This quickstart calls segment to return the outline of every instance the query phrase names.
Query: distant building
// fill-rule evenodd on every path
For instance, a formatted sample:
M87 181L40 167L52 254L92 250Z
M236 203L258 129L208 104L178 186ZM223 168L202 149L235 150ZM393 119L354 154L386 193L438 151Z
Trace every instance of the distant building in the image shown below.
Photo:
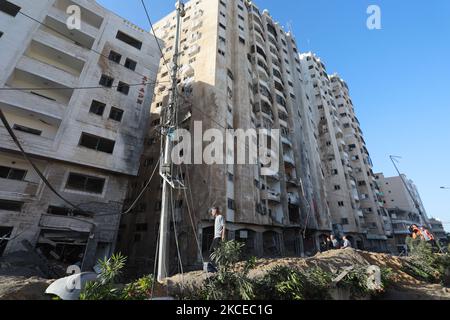
M428 220L431 227L431 231L435 237L437 239L443 244L448 244L448 235L444 228L443 223L438 219L432 218Z
M409 227L413 224L430 228L429 221L424 207L417 188L414 183L405 176L386 177L381 173L375 174L377 182L382 193L382 199L384 206L388 210L391 221L394 237L393 245L398 252L403 252L406 248L406 236L410 234Z
M50 190L41 180L21 154L2 124L0 130L0 255L23 249L22 241L27 240L49 257L70 263L77 262L84 255L84 266L92 266L97 259L113 252L129 178L137 174L146 130L149 124L149 109L160 55L155 37L90 0L12 0L0 2L0 89L0 107L24 148L55 189L67 199L95 215L73 209ZM77 5L81 10L81 29L69 30L66 24L69 15L65 12L70 5ZM100 87L93 89L75 89L80 87Z

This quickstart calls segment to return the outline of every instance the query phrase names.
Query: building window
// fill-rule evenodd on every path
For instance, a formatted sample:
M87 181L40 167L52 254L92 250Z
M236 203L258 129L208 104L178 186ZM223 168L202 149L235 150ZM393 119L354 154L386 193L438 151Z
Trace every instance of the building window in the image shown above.
M341 220L341 224L344 225L349 225L349 222L347 218L342 218Z
M133 71L135 71L137 64L138 63L134 61L128 58L127 58L125 62L125 65L124 66L129 69Z
M343 201L339 201L338 204L339 207L344 207L345 205Z
M81 174L74 173L70 173L66 185L66 189L79 191L98 194L102 194L104 187L105 183L105 179L90 176Z
M122 57L123 56L118 53L113 51L110 51L109 58L109 60L116 62L116 63L120 63Z
M232 199L228 199L227 205L228 203L228 209L231 210L235 210L235 201Z
M0 32L0 39L2 37L4 33L1 31Z
M70 208L53 206L49 206L47 210L48 215L49 214L61 216L89 216L89 214L79 210L75 210Z
M0 11L5 13L13 17L14 17L18 14L21 9L22 8L8 1L4 0L3 0L1 1L0 2Z
M21 211L24 203L23 202L6 200L0 199L0 210L10 211L19 212Z
M106 104L100 102L95 100L93 100L91 104L90 110L89 112L97 115L102 116L104 112L106 105Z
M340 185L335 185L334 188L336 191L341 190L341 189Z
M142 42L120 31L118 31L116 37L117 39L122 41L135 48L139 50L142 48Z
M27 173L27 171L25 170L12 168L8 167L0 166L0 178L6 179L23 181L24 180Z
M109 119L111 119L115 121L121 122L123 115L124 111L120 109L113 107L112 107L110 112Z
M13 127L13 129L19 131L34 135L40 136L42 133L42 131L35 129L20 125L16 124L14 124Z
M114 80L113 78L105 75L102 75L102 76L99 82L100 85L111 88L113 84Z
M126 95L128 95L129 94L130 86L127 84L123 82L119 82L117 89L117 91L122 93Z
M102 152L112 154L114 149L115 143L115 141L103 138L89 134L85 133L82 133L80 140L79 145L87 148Z

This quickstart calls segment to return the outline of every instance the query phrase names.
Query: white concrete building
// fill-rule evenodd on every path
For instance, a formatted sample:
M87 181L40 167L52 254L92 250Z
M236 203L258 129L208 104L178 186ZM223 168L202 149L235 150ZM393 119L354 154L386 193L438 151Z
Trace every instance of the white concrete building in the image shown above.
M406 236L410 234L409 227L413 224L430 228L430 223L417 188L414 183L405 176L386 177L381 173L375 174L376 180L382 193L382 200L386 209L388 210L392 225L395 246L398 252L403 252L406 248Z
M119 223L119 217L126 194L128 178L137 175L144 137L149 124L149 111L147 107L151 101L160 55L155 38L147 32L102 7L92 0L12 0L0 2L0 103L0 107L26 151L59 193L86 211L94 212L94 218L73 210L46 187L22 156L4 127L0 124L0 225L3 253L24 249L21 240L27 240L48 255L69 262L79 259L78 255L85 253L85 266L91 266L95 259L113 251ZM67 8L75 4L81 11L81 28L70 30L66 23L69 18Z

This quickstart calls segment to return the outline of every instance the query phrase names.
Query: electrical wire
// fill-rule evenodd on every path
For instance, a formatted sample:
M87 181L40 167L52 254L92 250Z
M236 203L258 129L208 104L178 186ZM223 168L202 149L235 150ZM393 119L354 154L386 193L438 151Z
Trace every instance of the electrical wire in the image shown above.
M147 19L149 23L154 36L156 39L156 33L153 26L149 13L145 4L144 0L141 0L142 5L146 14ZM156 41L160 52L161 53L161 57L163 60L164 64L168 70L169 74L171 72L166 59L165 58L162 48L159 42L160 41Z
M57 196L71 207L82 213L92 217L113 216L118 216L119 214L96 214L82 209L77 205L73 203L60 194L50 183L45 177L38 167L34 163L25 151L22 146L3 113L3 112L0 108L0 118L7 131L26 160L32 167L37 174L47 187ZM130 207L124 212L119 215L125 215L131 212L142 197L145 191L148 187L155 174L159 164L159 160L157 164L156 164L151 176L146 184L140 193L137 198ZM90 222L85 220L81 220L85 222Z
M11 137L23 156L32 167L36 173L44 183L55 195L75 209L92 216L92 213L83 210L60 194L50 183L43 174L40 170L34 163L25 151L11 127L4 114L0 108L0 119Z
M64 90L81 90L102 89L106 89L124 87L120 85L116 85L109 87L101 86L97 86L75 87L52 87L48 88L42 87L23 87L19 88L15 87L6 87L0 88L0 91L41 91ZM163 83L167 83L170 81L164 81L160 82L146 82L134 84L126 84L131 87L140 86L151 85L155 85Z

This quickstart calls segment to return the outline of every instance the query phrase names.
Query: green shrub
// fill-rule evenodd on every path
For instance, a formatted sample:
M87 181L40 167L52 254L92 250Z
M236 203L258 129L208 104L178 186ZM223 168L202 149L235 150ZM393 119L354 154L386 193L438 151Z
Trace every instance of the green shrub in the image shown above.
M122 270L125 265L126 259L127 258L120 254L121 253L113 255L108 259L99 260L99 264L101 271L99 275L99 280L94 282L88 282L83 289L80 295L80 300L117 300L121 298L121 291L116 284L115 281L120 275Z
M250 300L254 298L253 282L248 277L248 272L254 267L256 259L252 258L245 263L244 266L239 268L236 264L240 259L241 255L241 251L244 245L242 243L234 241L221 242L220 247L216 249L211 258L216 264L218 268L218 272L206 280L202 289L197 294L188 293L188 298L198 298L206 300Z
M145 300L151 298L152 289L154 281L154 277L152 275L148 275L133 282L126 285L123 290L122 295L122 300Z
M360 267L354 269L350 271L347 275L338 285L339 286L350 290L350 294L352 299L362 298L373 294L374 293L368 286L368 282L367 267Z
M98 281L88 282L83 289L80 295L80 300L144 300L150 298L153 282L153 277L150 275L137 280L124 286L116 282L121 274L126 262L126 257L119 253L113 255L108 259L99 260L100 272Z
M437 283L442 282L445 276L445 271L450 265L449 254L441 255L433 253L432 246L428 243L419 239L413 239L408 237L406 242L409 250L409 256L405 259L405 263L402 269L403 271L416 278L431 283Z
M329 291L329 287L332 280L332 275L317 267L311 268L306 271L302 271L284 266L278 266L269 271L266 275L255 282L255 292L257 292L257 299L266 300L274 299L275 300L323 300L330 299Z
M386 267L382 267L384 268L381 268L381 277L382 287L385 289L389 287L393 284L394 280L393 278L394 276L394 271L390 268Z

